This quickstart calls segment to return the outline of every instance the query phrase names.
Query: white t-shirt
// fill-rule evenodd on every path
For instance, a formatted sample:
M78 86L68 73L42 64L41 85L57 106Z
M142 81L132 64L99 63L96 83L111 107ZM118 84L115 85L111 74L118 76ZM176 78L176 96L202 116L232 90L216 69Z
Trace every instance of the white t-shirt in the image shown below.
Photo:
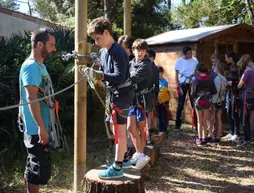
M194 75L196 67L198 63L198 60L194 57L191 58L187 60L182 57L181 57L177 59L176 62L174 69L179 71L179 83L189 83L189 78L187 77L191 77L193 75ZM196 78L194 77L192 77L192 81L193 80Z
M215 87L216 85L217 92L216 94L212 96L212 103L219 103L225 100L225 95L227 83L227 81L223 75L219 74L215 77L214 81Z

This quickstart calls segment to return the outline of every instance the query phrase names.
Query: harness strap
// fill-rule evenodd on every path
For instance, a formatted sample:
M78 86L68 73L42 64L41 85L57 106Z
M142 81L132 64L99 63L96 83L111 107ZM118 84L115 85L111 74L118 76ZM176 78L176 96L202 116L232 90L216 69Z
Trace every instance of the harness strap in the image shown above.
M115 138L114 137L115 141L114 139L115 144L118 144L119 140L118 128L117 119L117 113L121 114L123 111L123 110L114 105L112 108L112 112L113 124L114 128L113 126Z
M113 92L119 89L120 89L131 86L132 85L131 81L128 81L124 82L125 83L119 85L116 87L110 88L110 91Z

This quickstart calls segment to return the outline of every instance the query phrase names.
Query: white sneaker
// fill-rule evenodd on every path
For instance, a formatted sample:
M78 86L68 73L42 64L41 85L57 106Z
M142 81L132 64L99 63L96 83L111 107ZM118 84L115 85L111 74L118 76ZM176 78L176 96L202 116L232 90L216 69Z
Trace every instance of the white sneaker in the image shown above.
M131 164L134 165L137 163L138 158L138 154L136 151L132 156L132 158L130 160Z
M221 138L223 142L224 141L227 141L234 136L230 133L227 134L227 135Z
M143 156L138 158L137 163L136 161L136 166L135 166L138 170L142 170L149 162L151 158L149 156L145 155Z
M233 141L231 142L239 143L240 139L238 135L233 135L232 137L227 140L229 141Z

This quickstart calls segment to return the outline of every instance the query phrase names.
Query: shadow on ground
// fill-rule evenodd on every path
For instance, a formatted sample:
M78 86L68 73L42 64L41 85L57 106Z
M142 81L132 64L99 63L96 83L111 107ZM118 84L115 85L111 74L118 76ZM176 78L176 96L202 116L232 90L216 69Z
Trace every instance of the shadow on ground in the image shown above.
M254 192L254 152L253 148L249 147L239 149L235 148L234 144L224 143L214 147L207 146L197 147L191 139L191 135L190 128L185 127L183 136L179 137L172 134L169 137L164 143L161 148L161 155L155 167L149 170L144 172L145 185L147 192L170 192L189 193L187 192L208 193L212 192L219 193L232 193L236 192L247 193Z

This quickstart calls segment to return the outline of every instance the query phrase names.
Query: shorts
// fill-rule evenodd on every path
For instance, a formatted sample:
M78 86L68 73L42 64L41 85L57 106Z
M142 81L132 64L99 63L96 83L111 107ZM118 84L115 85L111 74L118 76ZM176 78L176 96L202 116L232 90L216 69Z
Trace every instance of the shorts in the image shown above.
M43 185L47 184L50 178L52 169L50 152L48 146L49 145L42 145L38 143L39 137L38 135L30 135L24 134L24 141L27 148L28 155L25 169L24 176L26 180L27 183L37 185Z
M218 103L215 103L214 106L216 110L219 110L225 108L226 102L225 100Z
M129 109L129 114L127 115L132 116L136 116L137 123L138 122L140 122L145 120L146 119L145 115L146 117L146 113L145 113L143 108L138 107L134 106L130 106Z
M127 123L127 121L128 113L132 97L133 92L130 90L128 93L124 92L126 93L111 94L110 99L111 107L111 111L113 106L114 106L123 111L124 112L120 113L116 111L116 114L117 124L122 125ZM112 116L110 117L106 117L106 119L104 120L111 122L109 123L113 123L113 121Z
M195 105L195 109L199 111L204 110L209 110L210 108L210 106L202 106L202 107L198 105Z
M247 107L250 111L254 111L254 98L247 98L246 101L248 103L248 107Z

